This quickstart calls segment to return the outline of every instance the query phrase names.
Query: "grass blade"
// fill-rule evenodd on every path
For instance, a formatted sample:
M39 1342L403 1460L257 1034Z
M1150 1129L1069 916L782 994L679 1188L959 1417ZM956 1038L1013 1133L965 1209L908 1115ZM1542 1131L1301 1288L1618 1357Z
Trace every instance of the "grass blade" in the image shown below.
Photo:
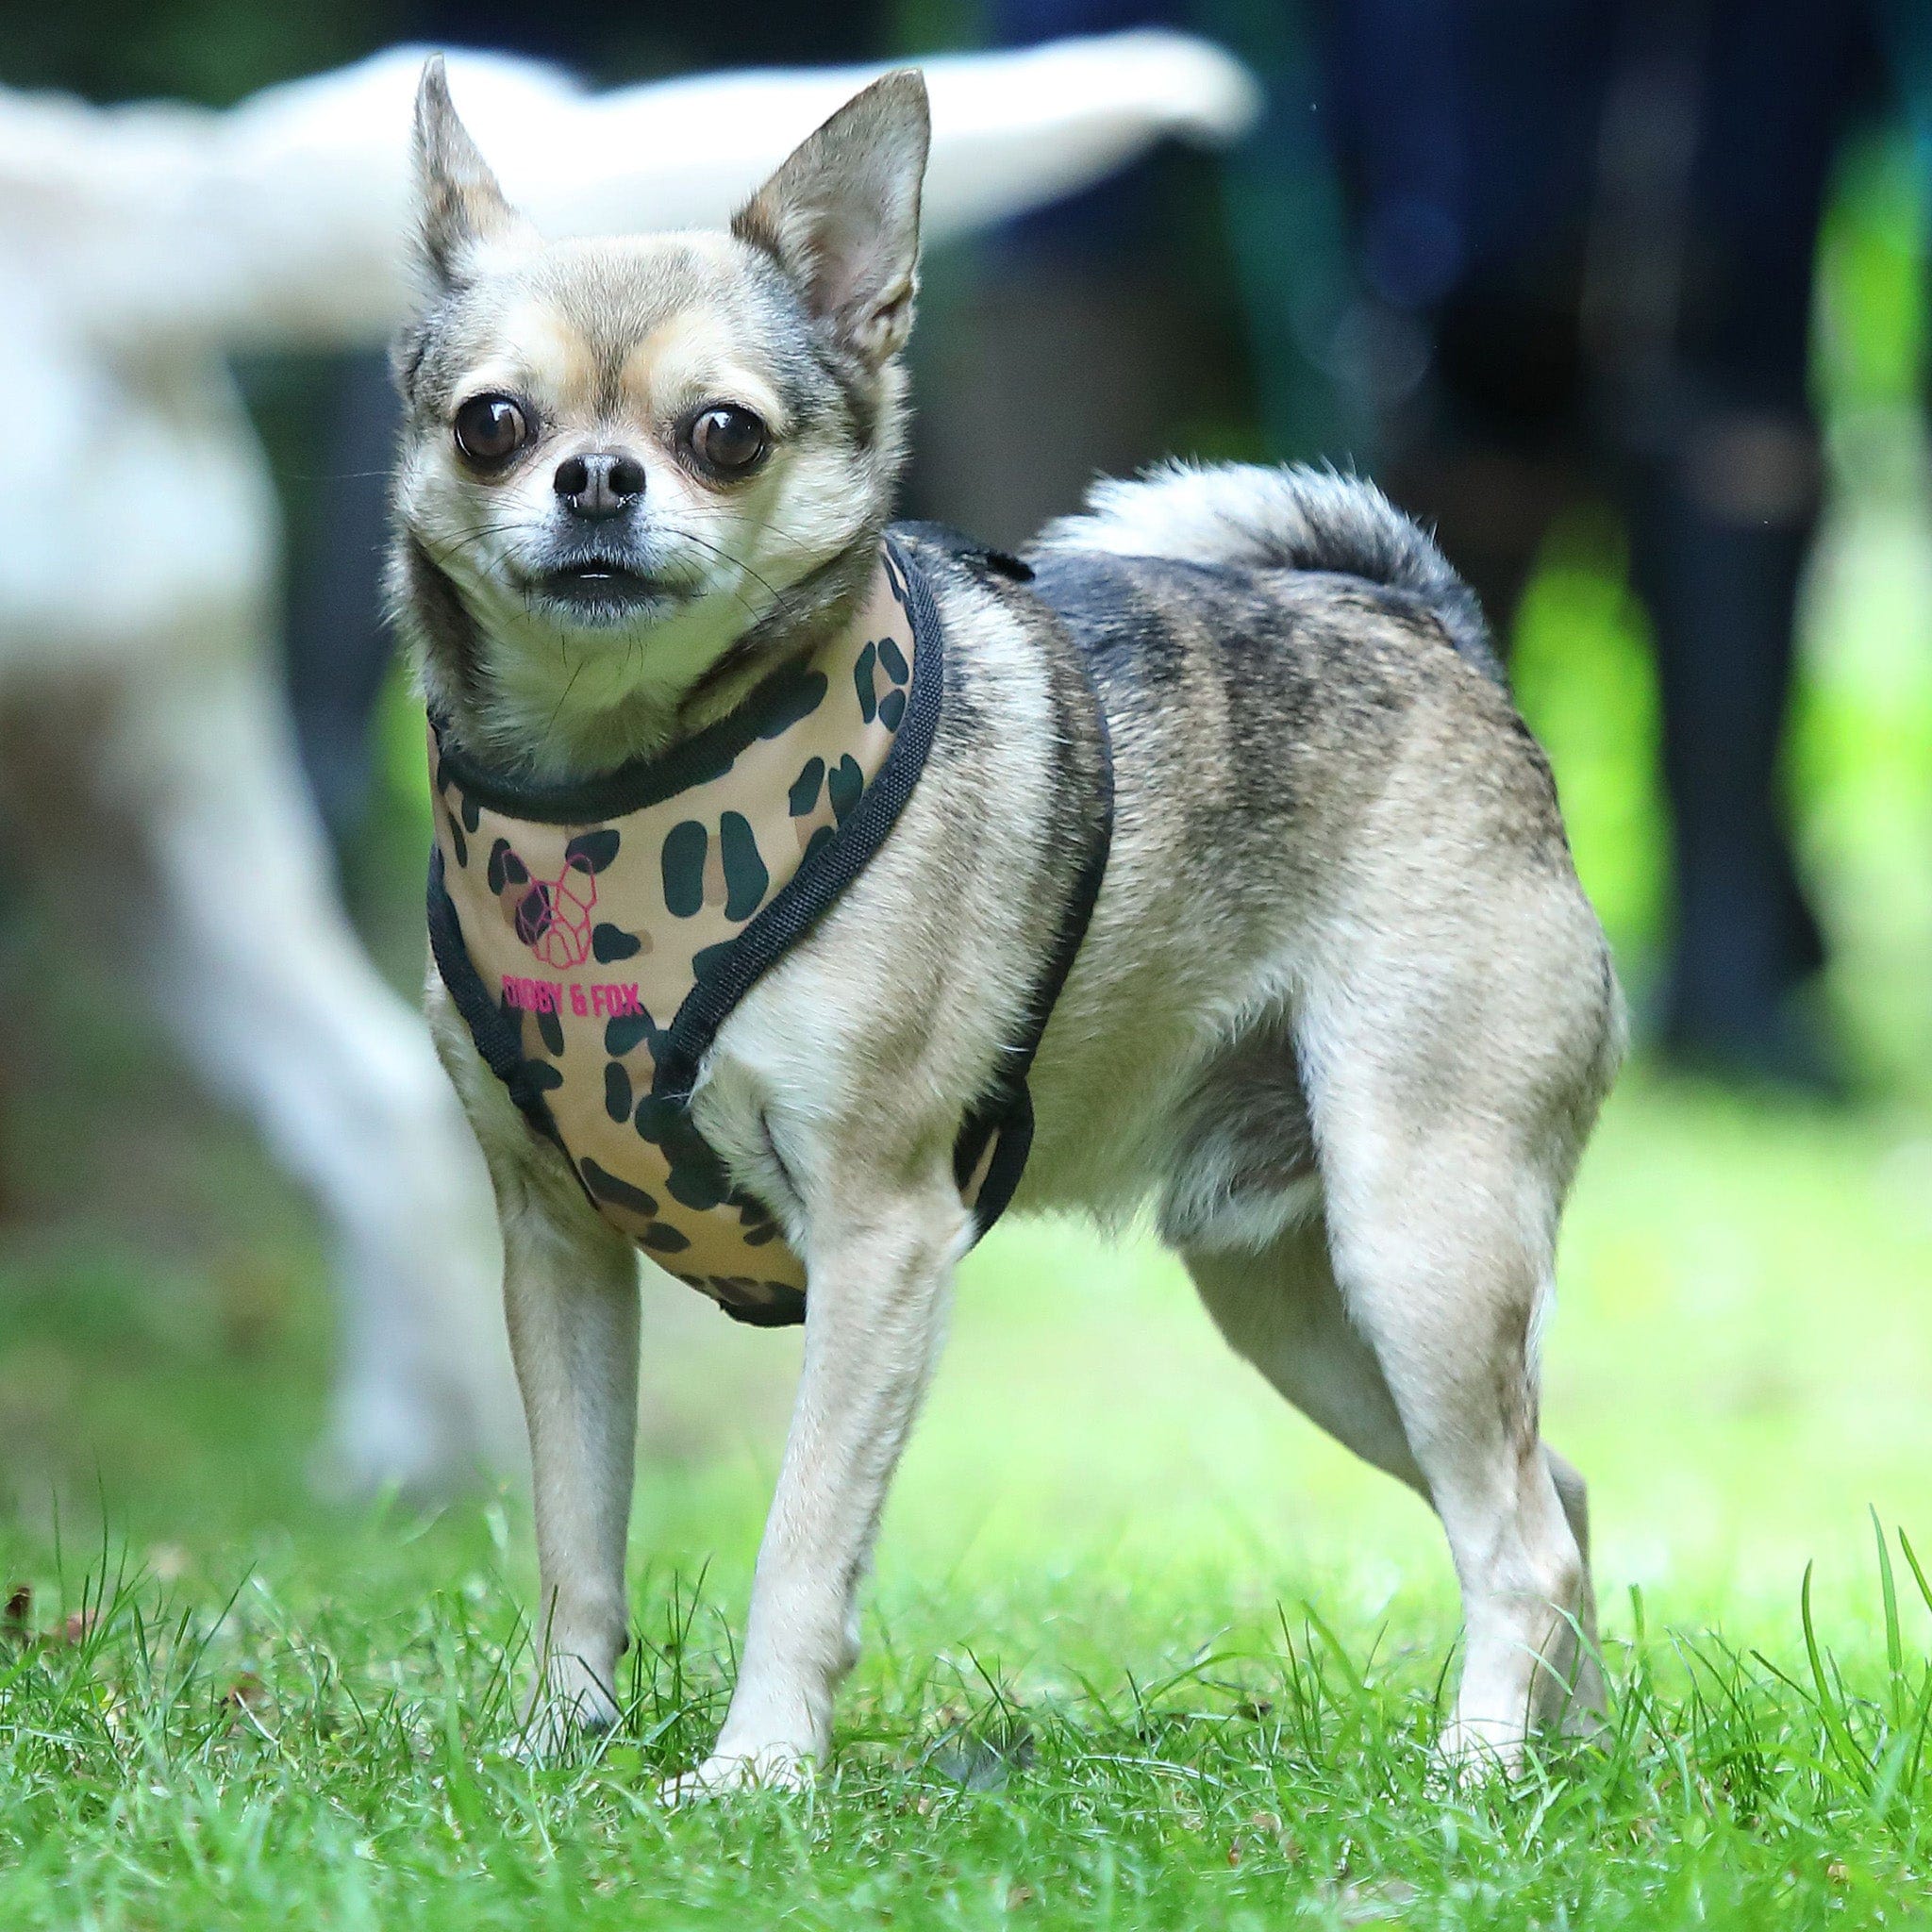
M1888 1721L1895 1735L1903 1728L1907 1709L1903 1644L1893 1572L1887 1540L1874 1508L1868 1505L1877 1548L1881 1586L1888 1670Z
M1807 1562L1801 1591L1801 1616L1806 1651L1816 1690L1816 1705L1833 1753L1864 1791L1870 1793L1872 1768L1858 1750L1844 1718L1840 1694L1828 1673L1817 1637L1811 1604L1811 1587L1814 1564Z

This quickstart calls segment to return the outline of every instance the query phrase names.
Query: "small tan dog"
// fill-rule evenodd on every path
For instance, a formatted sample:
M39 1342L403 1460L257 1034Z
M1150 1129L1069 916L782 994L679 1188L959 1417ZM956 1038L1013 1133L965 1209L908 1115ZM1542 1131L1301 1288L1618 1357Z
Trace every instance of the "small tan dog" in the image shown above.
M745 1320L806 1322L803 1380L758 1569L739 1681L716 1751L678 1790L799 1778L825 1750L884 1495L938 1351L955 1260L1007 1201L1123 1223L1149 1203L1227 1338L1293 1403L1437 1507L1463 1591L1468 1651L1445 1751L1515 1757L1526 1733L1597 1706L1583 1483L1540 1440L1537 1353L1562 1199L1623 1047L1623 1014L1601 929L1574 877L1546 763L1511 706L1473 601L1424 537L1365 484L1302 471L1179 468L1109 486L1021 561L887 518L901 457L927 115L916 73L879 80L807 140L724 233L546 245L508 208L431 66L418 105L427 302L396 358L409 417L396 486L396 600L419 654L435 735L432 1024L494 1174L507 1257L506 1302L534 1453L549 1726L613 1722L633 1454L639 1245Z

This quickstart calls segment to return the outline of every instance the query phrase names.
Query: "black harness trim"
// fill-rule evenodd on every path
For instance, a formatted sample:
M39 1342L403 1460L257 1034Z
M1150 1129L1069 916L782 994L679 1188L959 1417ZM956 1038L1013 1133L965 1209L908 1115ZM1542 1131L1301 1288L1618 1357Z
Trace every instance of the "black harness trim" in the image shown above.
M832 841L807 860L693 986L669 1027L653 1082L653 1091L685 1100L720 1025L754 983L824 914L878 850L912 793L935 738L943 691L943 632L925 579L888 538L885 552L890 580L908 609L916 644L907 713L878 771Z
M984 1156L989 1140L997 1133L999 1140L974 1209L978 1235L982 1236L1009 1206L1029 1157L1035 1125L1028 1077L1047 1026L1083 943L1103 885L1110 854L1114 801L1114 774L1110 731L1099 693L1083 657L1081 666L1097 727L1099 759L1097 809L1082 862L1043 973L1035 987L1015 1049L1003 1063L1002 1074L988 1096L969 1114L955 1150L955 1177L962 1188Z
M491 995L475 968L461 935L458 916L445 886L443 858L440 847L432 845L428 867L427 923L431 952L440 974L478 1049L493 1074L509 1089L512 1100L554 1140L558 1136L541 1090L525 1078L520 1027Z

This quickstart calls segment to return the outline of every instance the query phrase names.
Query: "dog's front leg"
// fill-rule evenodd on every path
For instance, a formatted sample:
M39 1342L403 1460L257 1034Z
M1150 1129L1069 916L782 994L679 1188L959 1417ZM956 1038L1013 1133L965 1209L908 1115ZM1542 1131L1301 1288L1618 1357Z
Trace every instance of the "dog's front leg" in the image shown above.
M574 1728L605 1729L617 1718L616 1667L626 1642L625 1546L634 1472L639 1341L639 1298L635 1250L578 1202L557 1199L557 1189L494 1163L504 1240L506 1313L529 1434L541 1587L536 1630L542 1672L526 1733L537 1755L555 1756Z
M674 1799L748 1783L799 1784L828 1745L834 1694L857 1657L856 1591L868 1563L885 1497L941 1340L954 1263L963 1243L966 1217L949 1173L938 1173L924 1186L883 1207L811 1230L804 1361L790 1434L758 1563L740 1674L726 1719L711 1757L668 1789Z

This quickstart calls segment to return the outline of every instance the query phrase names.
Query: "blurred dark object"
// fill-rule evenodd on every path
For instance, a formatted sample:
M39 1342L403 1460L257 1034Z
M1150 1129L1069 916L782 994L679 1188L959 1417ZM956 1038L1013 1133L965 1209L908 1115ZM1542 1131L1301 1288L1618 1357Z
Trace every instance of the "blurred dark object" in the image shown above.
M1923 0L1878 0L1878 11L1884 42L1894 82L1902 98L1917 150L1922 177L1932 181L1932 8Z
M380 0L336 0L328 7L269 8L253 0L86 0L86 5L6 7L0 50L5 83L13 89L58 89L98 103L169 97L214 107L226 107L263 87L343 64L384 43L392 10Z
M1020 549L1050 517L1077 509L1096 474L1126 474L1253 415L1233 278L1217 206L1220 162L1168 150L1095 188L1011 225L981 246L925 264L921 320L911 346L917 408L908 511L956 525L998 546ZM1219 28L1175 0L993 0L983 20L989 45L1019 47L1067 36L1147 27Z
M1662 1013L1665 1049L1706 1069L1829 1090L1837 1078L1827 1041L1792 1000L1824 958L1793 863L1777 769L1792 675L1794 603L1818 517L1822 463L1807 382L1814 259L1828 176L1843 131L1875 92L1875 37L1860 0L1337 0L1320 11L1333 139L1350 208L1369 331L1389 344L1377 403L1385 480L1406 508L1437 523L1446 552L1474 582L1503 636L1553 516L1582 494L1610 491L1624 506L1636 586L1652 616L1662 699L1664 775L1674 820L1674 931Z
M309 368L302 385L300 426L308 436L306 456L313 472L305 485L289 477L302 469L302 457L277 462L289 511L290 562L285 650L290 700L302 760L339 861L359 832L371 798L375 737L371 724L393 649L384 611L382 574L387 534L387 475L400 421L386 358L378 354L340 357Z

